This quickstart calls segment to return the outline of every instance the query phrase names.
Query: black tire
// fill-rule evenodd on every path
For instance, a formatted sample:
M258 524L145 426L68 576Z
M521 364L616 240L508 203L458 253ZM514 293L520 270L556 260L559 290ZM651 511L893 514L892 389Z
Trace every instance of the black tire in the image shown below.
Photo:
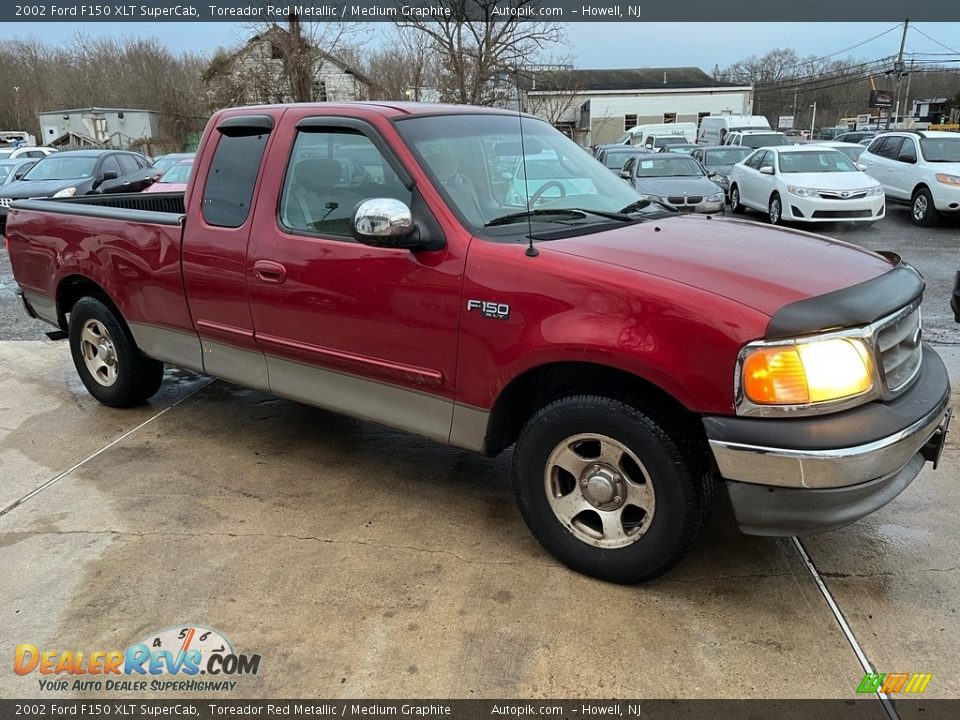
M782 201L779 193L775 192L771 196L768 205L768 221L773 225L780 225L783 223L782 214Z
M69 319L69 341L74 364L83 383L92 396L103 404L114 407L130 407L143 403L157 392L163 380L164 364L144 355L137 346L129 331L109 306L96 297L83 297L72 307ZM105 370L102 374L91 369L95 363ZM90 337L101 337L100 345L88 341ZM85 329L92 334L85 337ZM85 352L89 352L89 363Z
M736 214L741 214L745 212L745 206L741 203L739 189L736 185L732 185L730 191L730 203L731 211Z
M939 212L935 207L932 195L927 188L921 187L915 191L911 200L910 213L911 220L913 224L921 227L928 227L936 225L939 220Z
M640 410L621 401L599 396L576 396L557 400L535 413L525 425L514 450L513 482L519 508L529 528L545 549L573 570L614 583L632 584L658 577L677 563L699 535L711 508L713 483L698 445L664 418ZM633 516L629 531L626 512L636 508L622 508L607 514L625 534L635 531L636 537L623 546L599 547L584 538L584 528L577 529L577 517L605 527L601 511L588 506L574 512L570 523L560 519L549 497L553 469L548 473L548 461L561 448L580 447L568 442L584 435L597 435L622 445L642 464L653 490L654 505L649 518ZM566 479L570 495L582 503L587 502L586 478L596 471L597 465L586 466L578 481L573 475ZM634 474L638 467L631 458L629 474ZM622 455L618 467L628 468Z

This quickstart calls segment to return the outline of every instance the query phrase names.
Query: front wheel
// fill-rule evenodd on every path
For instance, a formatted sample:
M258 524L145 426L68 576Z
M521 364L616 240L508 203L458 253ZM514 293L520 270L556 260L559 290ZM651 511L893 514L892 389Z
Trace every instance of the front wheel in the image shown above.
M730 205L732 213L741 214L745 211L745 207L741 204L740 192L738 186L732 185L730 192Z
M112 309L96 297L83 297L72 307L69 320L69 338L72 357L80 378L91 395L105 405L116 407L129 407L142 403L157 392L163 380L163 364L144 355L136 345L131 334Z
M659 576L678 562L698 535L709 510L712 483L695 449L683 440L685 436L637 408L599 395L564 398L541 409L526 424L515 448L513 471L514 488L521 511L531 531L544 548L569 567L584 574L618 583L636 583Z
M911 206L911 219L914 225L925 227L929 227L935 225L938 221L939 217L939 213L935 207L931 192L926 188L921 188L915 192L912 199Z
M774 193L770 199L768 207L768 214L769 222L773 225L780 225L782 222L782 202L778 193Z

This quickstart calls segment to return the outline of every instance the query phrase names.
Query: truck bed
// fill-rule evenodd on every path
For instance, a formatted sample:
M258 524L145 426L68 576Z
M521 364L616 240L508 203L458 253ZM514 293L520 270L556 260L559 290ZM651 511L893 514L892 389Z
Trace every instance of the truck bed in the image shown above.
M193 332L180 269L181 243L184 217L184 193L132 193L72 198L19 200L12 204L6 228L11 264L28 306L40 317L62 327L74 287L95 284L114 302L136 336L140 323L148 323L185 332Z

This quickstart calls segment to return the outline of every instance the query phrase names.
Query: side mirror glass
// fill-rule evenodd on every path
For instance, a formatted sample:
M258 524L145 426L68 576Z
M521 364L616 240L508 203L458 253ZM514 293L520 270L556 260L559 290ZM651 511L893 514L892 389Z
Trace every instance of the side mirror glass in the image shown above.
M392 198L377 198L363 201L356 208L351 220L351 233L358 242L377 247L400 248L416 248L419 243L410 208L402 201Z
M764 165L766 166L761 167L759 171L761 174L770 175L774 175L774 168L768 165Z
M716 177L718 173L717 172L713 170L709 170L706 175L710 178Z
M860 170L865 172L868 168L868 166L862 163L856 163L856 167Z
M619 174L620 177L627 180L631 179L631 171L628 169L622 169Z

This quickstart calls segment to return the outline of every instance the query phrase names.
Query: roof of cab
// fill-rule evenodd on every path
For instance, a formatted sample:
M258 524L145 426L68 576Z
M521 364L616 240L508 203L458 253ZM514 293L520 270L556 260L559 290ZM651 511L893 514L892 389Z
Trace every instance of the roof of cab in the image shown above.
M266 110L285 110L291 108L313 108L324 111L346 111L362 109L388 117L419 115L458 114L488 114L517 116L517 111L498 108L451 104L383 101L383 102L366 101L362 102L324 102L245 106L225 109L223 114L232 115L241 112L258 112L262 113ZM524 113L524 117L534 117Z

